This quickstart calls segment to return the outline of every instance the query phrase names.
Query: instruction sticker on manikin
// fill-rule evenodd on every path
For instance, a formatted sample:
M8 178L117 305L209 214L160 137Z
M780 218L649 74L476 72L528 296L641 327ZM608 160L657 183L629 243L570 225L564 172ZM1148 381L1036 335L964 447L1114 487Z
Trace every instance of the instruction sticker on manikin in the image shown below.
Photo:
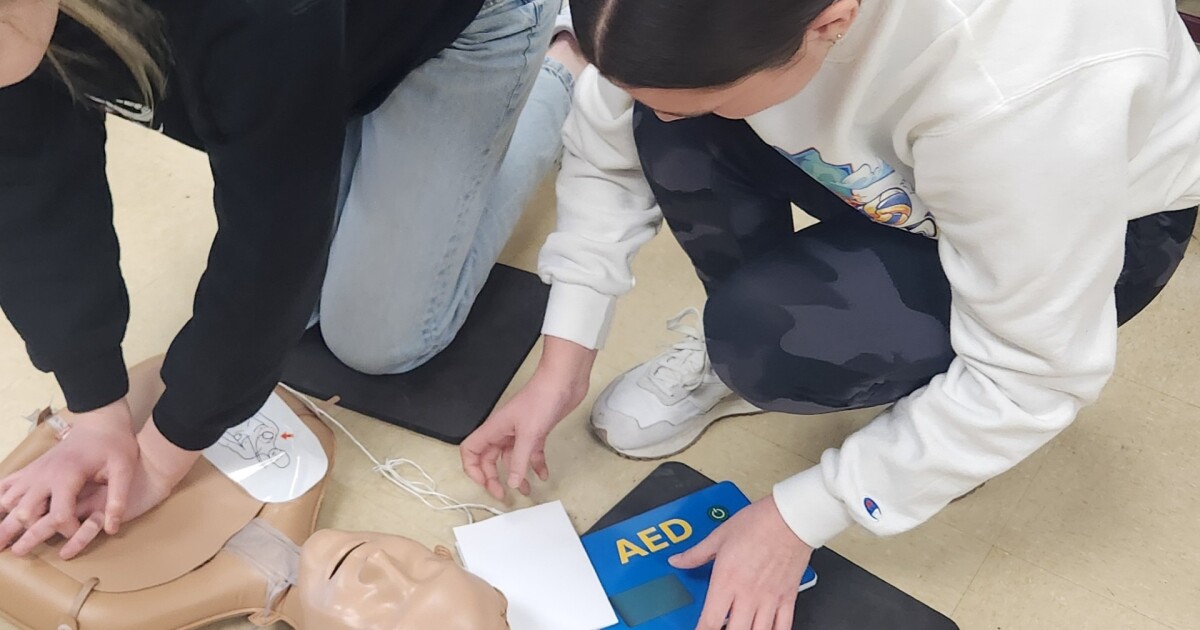
M284 503L298 498L314 487L328 471L328 458L317 437L277 394L273 393L263 407L251 418L225 432L218 442L204 451L204 457L216 468L247 491L254 498L265 503Z

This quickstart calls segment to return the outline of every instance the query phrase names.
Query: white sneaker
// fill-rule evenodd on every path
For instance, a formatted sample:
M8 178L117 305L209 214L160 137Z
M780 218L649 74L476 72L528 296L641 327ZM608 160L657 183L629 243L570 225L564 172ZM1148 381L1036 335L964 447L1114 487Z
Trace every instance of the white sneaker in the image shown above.
M723 384L710 367L703 330L682 324L689 315L700 316L696 309L690 307L668 322L668 328L683 335L684 339L656 358L627 372L613 381L601 394L594 405L591 416L592 432L607 446L621 455L634 459L659 459L679 453L694 444L711 424L726 417L763 412L741 398Z

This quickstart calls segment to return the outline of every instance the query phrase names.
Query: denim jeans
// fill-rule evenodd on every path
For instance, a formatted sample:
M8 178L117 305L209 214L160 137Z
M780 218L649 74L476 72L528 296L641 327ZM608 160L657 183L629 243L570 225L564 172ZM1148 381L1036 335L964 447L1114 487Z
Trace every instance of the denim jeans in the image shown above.
M317 315L328 347L346 365L370 374L401 373L419 366L447 347L459 330L528 201L543 177L558 163L562 152L561 130L570 108L574 80L560 63L544 59L561 0L490 0L453 45L409 75L377 110L350 124L344 159L338 223Z

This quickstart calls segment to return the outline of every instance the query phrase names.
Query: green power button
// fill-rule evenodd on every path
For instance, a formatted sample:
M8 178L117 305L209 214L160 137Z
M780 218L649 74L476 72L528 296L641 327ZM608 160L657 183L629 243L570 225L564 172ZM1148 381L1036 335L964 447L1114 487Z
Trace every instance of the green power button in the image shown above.
M719 522L725 521L729 516L728 510L720 506L713 506L708 511L708 516L713 520Z

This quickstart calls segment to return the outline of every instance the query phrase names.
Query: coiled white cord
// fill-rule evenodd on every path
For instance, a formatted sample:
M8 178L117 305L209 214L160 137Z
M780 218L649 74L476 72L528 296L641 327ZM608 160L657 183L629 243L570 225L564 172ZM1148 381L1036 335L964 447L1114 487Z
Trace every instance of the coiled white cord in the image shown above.
M327 422L341 430L372 462L374 471L396 486L415 497L431 509L438 511L457 510L463 511L469 523L475 523L474 510L480 510L499 516L505 512L484 504L460 502L439 491L434 480L420 465L406 458L390 458L382 462L363 445L343 424L305 395L286 385L280 384L282 388L295 396L311 411ZM399 470L405 467L416 469L421 478L413 479L404 476Z

